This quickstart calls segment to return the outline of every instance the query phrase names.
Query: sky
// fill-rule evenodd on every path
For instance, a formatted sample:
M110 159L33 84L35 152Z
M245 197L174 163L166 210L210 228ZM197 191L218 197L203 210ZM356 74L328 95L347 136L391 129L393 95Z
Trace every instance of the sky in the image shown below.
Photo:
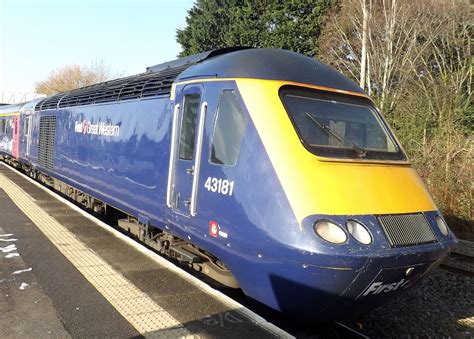
M193 6L193 0L33 0L0 0L0 91L33 92L36 82L47 78L51 71L72 64L89 66L94 63L104 63L116 77L131 75L144 72L146 67L176 59L177 54L182 50L176 40L176 28L185 28L185 20L188 10Z

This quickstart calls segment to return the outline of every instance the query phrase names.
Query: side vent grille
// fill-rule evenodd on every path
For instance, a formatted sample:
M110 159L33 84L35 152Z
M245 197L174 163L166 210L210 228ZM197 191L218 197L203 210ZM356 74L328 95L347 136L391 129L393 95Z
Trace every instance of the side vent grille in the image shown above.
M55 145L56 125L56 116L44 116L40 118L40 125L38 149L38 160L39 164L45 168L50 169L54 169L54 149Z
M398 247L423 244L437 242L436 238L428 221L422 213L415 214L383 215L377 217L392 247Z
M42 100L35 106L35 111L41 111L51 109L66 108L70 107L134 99L163 95L170 95L172 84L178 75L190 65L185 65L178 67L161 70L160 72L151 72L125 78L113 80L103 83L86 87L68 92L64 93L60 93Z
M64 94L59 94L48 97L44 99L37 104L35 108L37 108L40 110L52 109L56 109L59 101L63 95Z

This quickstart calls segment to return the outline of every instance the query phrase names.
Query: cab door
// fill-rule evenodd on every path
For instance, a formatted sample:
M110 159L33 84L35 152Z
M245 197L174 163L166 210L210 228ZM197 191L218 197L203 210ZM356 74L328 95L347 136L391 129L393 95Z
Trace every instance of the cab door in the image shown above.
M202 98L203 94L202 85L198 84L193 84L185 87L177 95L173 116L171 142L170 151L170 161L168 177L167 198L167 204L175 213L187 216L194 216L197 212L197 194L201 162L202 146L207 104Z

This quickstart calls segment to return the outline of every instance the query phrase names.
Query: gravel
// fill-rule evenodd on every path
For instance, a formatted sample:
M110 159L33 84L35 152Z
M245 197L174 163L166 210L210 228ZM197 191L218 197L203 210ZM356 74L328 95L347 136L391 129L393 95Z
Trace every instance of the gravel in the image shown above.
M447 271L441 268L437 268L428 276L423 279L418 286L405 294L375 310L356 319L343 321L348 325L373 338L438 338L442 337L459 338L474 338L474 278Z

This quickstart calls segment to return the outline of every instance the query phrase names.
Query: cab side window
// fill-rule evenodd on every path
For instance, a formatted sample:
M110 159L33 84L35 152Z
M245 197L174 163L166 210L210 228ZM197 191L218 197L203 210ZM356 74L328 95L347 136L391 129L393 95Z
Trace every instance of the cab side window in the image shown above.
M234 90L223 90L220 96L215 121L214 130L212 138L212 144L210 161L214 164L230 166L234 166L237 161L247 122Z
M182 124L180 138L179 154L179 158L185 160L192 160L194 151L195 141L195 134L197 113L199 108L200 96L199 94L187 94L184 99L184 108L182 120Z

